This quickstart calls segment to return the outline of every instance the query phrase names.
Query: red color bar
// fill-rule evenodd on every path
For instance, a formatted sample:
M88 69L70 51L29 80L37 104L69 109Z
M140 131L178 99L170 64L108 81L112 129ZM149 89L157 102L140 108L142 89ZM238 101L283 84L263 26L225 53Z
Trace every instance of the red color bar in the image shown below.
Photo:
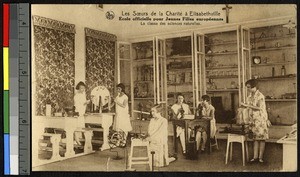
M3 4L3 47L9 47L9 4Z

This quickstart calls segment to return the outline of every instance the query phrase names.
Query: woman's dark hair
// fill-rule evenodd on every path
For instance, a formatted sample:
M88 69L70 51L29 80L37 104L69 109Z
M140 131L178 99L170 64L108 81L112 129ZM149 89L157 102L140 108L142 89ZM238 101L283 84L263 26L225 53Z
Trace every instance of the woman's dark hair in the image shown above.
M116 88L117 87L121 88L121 91L125 93L125 85L122 83L121 83L117 84Z
M178 97L181 96L184 98L185 98L185 97L182 93L178 93L176 97L177 98L176 103L178 103ZM183 101L183 103L185 103L185 99Z
M155 104L152 108L156 109L158 113L162 113L164 108L163 105L164 104Z
M201 97L203 101L207 101L208 103L210 100L210 96L206 95L204 95Z
M81 81L76 85L75 89L76 87L76 90L79 90L79 87L82 86L86 87L85 83Z
M251 79L247 81L246 80L245 86L250 85L251 88L257 87L258 82L257 79Z

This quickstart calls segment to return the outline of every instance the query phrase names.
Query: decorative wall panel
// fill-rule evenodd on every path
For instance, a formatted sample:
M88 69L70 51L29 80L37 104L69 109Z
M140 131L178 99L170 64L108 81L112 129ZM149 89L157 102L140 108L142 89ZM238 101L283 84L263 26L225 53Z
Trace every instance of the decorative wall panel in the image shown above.
M35 93L36 109L36 115L45 115L45 108L46 104L51 104L53 108L57 103L60 109L73 106L75 70L75 66L74 62L75 58L75 50L74 46L75 40L75 25L70 24L38 16L33 16L33 27L35 58L36 95Z
M87 28L85 28L86 52L86 75L87 95L88 99L92 89L99 85L107 87L111 94L115 93L114 92L115 78L115 63L116 59L115 52L116 36L111 34Z

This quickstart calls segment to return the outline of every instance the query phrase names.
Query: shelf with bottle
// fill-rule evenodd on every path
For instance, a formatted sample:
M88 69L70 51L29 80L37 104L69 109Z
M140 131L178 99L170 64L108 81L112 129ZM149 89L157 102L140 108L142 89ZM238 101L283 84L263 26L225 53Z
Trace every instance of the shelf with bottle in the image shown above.
M206 46L211 46L226 45L233 44L237 44L237 41L235 40L221 41L222 40L216 42L215 40L215 43L208 43L204 45Z
M238 78L238 76L236 75L219 75L215 76L207 76L208 79L220 79L233 78Z
M153 58L153 41L144 41L146 42L142 42L134 43L132 44L133 54L132 52L133 56L133 59L137 61L139 60L148 59L148 58L151 59Z
M171 56L167 56L167 61L168 59L171 60L178 60L191 59L192 57L192 55L169 55Z
M229 77L234 77L238 75L238 70L236 69L232 70L234 69L229 70L228 69L224 70L206 70L206 73L207 77L215 77L219 78L226 77L224 78Z
M294 38L297 36L294 34L289 34L283 35L282 33L282 36L274 36L266 37L256 38L252 38L250 39L252 43L253 42L262 42L270 40L276 40L287 39Z
M190 85L193 83L191 82L182 82L178 83L174 82L168 82L167 84L171 86L182 85Z
M167 70L176 70L189 69L191 70L192 68L192 61L170 61L172 62L168 62L167 65Z
M210 53L206 53L206 56L211 56L226 55L233 55L237 54L237 51L228 51L224 50L226 51L214 52Z
M214 70L221 69L236 69L239 67L236 65L218 65L216 66L212 66L206 67L206 71Z
M192 68L170 68L172 69L168 69L167 72L183 72L192 71Z
M264 63L256 64L251 65L251 67L257 67L268 66L283 65L287 65L296 64L296 61L284 61L282 62L275 62L271 63L273 62L268 63Z
M259 77L255 79L259 80L273 80L288 79L296 79L296 74L291 74L287 75L280 76L266 77Z
M268 51L277 50L293 49L296 49L296 45L286 45L288 46L275 47L261 48L255 49L251 49L251 51L256 52Z
M142 82L146 81L145 82L153 81L154 74L153 73L153 69L152 65L148 65L144 64L139 66L134 67L133 72L134 70L134 78L135 76L134 80L138 82L142 81Z

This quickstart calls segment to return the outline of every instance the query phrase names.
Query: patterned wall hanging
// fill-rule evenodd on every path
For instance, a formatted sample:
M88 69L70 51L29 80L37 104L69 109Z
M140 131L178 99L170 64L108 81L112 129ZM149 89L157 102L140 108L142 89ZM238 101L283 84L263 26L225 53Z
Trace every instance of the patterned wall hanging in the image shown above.
M115 63L116 59L115 52L115 48L117 37L114 35L107 33L87 28L85 28L86 52L86 75L87 95L88 99L90 96L91 90L97 86L103 86L107 87L111 94L112 97L114 92L115 78Z
M35 63L36 89L35 99L36 103L36 115L45 115L45 110L46 104L51 104L53 108L58 105L59 109L65 109L63 108L73 107L75 72L75 49L74 45L75 41L75 25L38 16L32 16L33 21L34 39Z

